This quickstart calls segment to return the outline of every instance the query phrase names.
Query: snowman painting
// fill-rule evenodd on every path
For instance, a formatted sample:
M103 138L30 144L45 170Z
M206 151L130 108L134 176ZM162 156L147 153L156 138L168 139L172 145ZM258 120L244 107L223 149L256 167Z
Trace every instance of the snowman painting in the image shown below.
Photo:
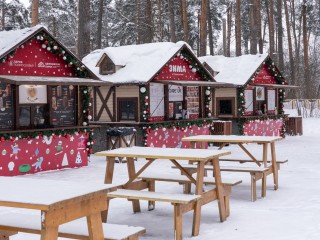
M78 145L78 149L85 149L86 147L85 141L85 137L82 135L79 139Z
M57 146L55 146L56 150L55 156L56 155L63 153L62 152L63 146L62 145L62 141L59 141Z
M39 168L41 172L42 168L41 166L44 159L43 157L40 157L36 160L38 161L31 165L34 166L35 166L35 170L36 172Z
M19 148L17 143L14 143L14 145L11 145L12 150L12 154L10 154L10 157L13 157L13 155L15 159L18 159L18 152L22 150Z

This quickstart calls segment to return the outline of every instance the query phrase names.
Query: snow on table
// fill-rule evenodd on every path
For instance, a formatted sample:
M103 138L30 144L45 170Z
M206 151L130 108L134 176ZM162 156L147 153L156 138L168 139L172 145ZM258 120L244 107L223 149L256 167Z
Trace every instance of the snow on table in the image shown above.
M99 191L108 191L108 189L117 187L116 185L110 184L92 184L88 183L84 184L73 182L54 180L31 179L27 178L17 177L0 177L1 194L0 195L0 206L8 206L7 203L23 203L33 205L48 205L76 197L92 193Z
M232 152L224 150L193 149L180 148L164 148L142 147L131 147L129 148L120 148L108 151L97 152L95 155L99 156L120 157L130 157L143 158L164 159L187 160L205 161L211 158L219 157L221 156L228 155Z

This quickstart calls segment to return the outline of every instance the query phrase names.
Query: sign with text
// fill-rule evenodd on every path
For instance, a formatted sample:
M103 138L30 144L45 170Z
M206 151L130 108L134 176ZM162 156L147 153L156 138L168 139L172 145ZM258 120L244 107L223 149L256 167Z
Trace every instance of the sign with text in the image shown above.
M9 84L4 83L0 83L0 129L12 129L13 127L13 103L12 105L13 99L11 85Z
M183 88L182 86L172 85L168 85L169 99L169 101L183 101Z

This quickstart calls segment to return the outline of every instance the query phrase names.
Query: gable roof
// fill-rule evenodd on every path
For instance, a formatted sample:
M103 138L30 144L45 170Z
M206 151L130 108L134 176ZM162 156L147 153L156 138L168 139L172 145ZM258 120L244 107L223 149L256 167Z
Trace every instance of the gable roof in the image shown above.
M44 27L40 25L30 28L26 28L18 30L4 31L0 31L0 58L2 57L13 50L27 40L28 40L37 33L41 31Z
M184 42L181 41L176 43L168 42L163 42L135 45L131 45L116 47L108 47L104 49L99 49L92 52L83 59L83 61L101 80L118 84L144 84L151 80L162 68L162 67L182 49L188 49L198 63L201 65L200 61L195 57L190 47ZM107 55L116 66L122 67L112 74L108 75L103 75L99 74L99 62L104 55ZM204 68L207 74L211 76L209 72Z
M16 30L6 31L0 31L0 59L4 57L14 51L20 46L38 34L38 33L43 32L52 38L56 42L57 42L60 47L74 59L76 59L79 63L83 64L85 68L88 72L91 78L95 79L99 79L98 78L88 67L84 65L80 59L79 59L70 51L59 41L52 35L51 35L45 27L41 25L38 25L33 27Z
M268 57L268 54L258 54L256 55L244 55L237 57L227 57L220 55L199 57L200 62L208 64L215 72L219 73L214 77L217 82L222 82L234 84L242 86L246 84L250 79L251 77Z

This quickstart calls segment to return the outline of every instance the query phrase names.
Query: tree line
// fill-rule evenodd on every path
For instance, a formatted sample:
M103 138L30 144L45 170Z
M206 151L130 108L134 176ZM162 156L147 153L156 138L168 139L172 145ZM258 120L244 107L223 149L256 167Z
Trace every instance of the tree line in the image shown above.
M320 0L187 0L63 0L54 0L48 1L30 0L31 5L28 9L18 0L7 1L0 0L1 18L0 25L2 30L17 29L39 24L43 24L63 43L81 58L93 50L110 46L116 46L166 41L176 42L185 41L192 47L198 56L211 55L223 55L229 57L238 56L246 54L268 53L276 63L279 69L290 84L302 86L298 91L289 92L289 98L320 98L320 43L319 39L320 31Z

